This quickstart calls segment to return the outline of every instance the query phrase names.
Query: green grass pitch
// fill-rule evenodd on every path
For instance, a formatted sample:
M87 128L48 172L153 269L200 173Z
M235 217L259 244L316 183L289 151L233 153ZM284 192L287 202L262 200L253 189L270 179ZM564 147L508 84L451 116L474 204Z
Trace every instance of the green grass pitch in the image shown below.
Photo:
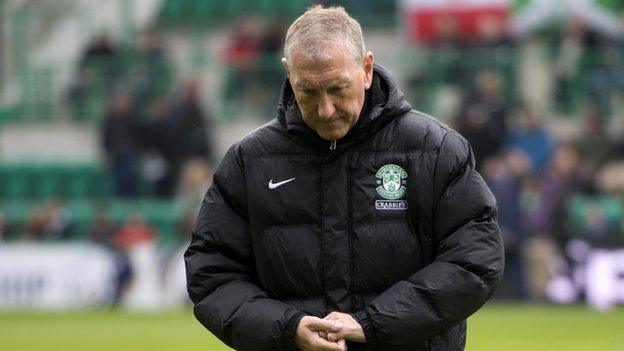
M32 312L0 312L0 350L11 351L114 351L122 350L139 351L167 351L171 350L190 351L198 350L207 351L229 350L223 344L205 330L194 318L190 310L172 312L154 313L133 313L121 311ZM594 311L582 306L565 307L505 304L492 303L469 319L467 351L539 351L543 350L578 351L624 351L624 310L620 309L604 313Z

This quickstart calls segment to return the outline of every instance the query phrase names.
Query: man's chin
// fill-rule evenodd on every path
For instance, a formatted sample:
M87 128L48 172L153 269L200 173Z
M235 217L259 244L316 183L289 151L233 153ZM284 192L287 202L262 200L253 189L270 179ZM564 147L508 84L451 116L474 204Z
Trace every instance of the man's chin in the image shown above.
M342 139L347 133L347 131L343 131L342 130L338 131L317 131L317 134L323 139L328 141L332 141Z

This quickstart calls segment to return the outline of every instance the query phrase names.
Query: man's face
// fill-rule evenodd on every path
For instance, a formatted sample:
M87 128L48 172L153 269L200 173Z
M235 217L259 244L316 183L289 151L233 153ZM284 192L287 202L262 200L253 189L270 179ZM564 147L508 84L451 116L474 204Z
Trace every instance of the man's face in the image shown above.
M373 68L373 55L369 51L361 61L354 58L351 52L343 47L333 46L328 58L323 60L308 58L295 51L289 62L283 61L286 67L291 85L294 91L295 97L302 114L303 119L307 126L316 131L321 138L332 141L343 138L356 123L364 104L365 92L371 85Z

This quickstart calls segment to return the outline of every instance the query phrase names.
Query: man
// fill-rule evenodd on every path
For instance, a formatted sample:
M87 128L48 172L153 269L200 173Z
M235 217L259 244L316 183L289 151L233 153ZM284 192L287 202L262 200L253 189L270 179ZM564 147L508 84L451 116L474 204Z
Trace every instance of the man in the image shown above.
M372 53L365 50L360 25L342 9L314 6L294 22L287 32L283 62L288 74L278 105L278 117L251 133L230 148L216 172L213 186L208 190L192 235L192 242L185 255L189 291L198 320L225 343L238 350L346 350L461 350L465 343L465 319L485 303L500 280L503 266L502 245L496 219L495 199L474 168L474 158L466 140L433 118L412 110L387 70L375 65Z

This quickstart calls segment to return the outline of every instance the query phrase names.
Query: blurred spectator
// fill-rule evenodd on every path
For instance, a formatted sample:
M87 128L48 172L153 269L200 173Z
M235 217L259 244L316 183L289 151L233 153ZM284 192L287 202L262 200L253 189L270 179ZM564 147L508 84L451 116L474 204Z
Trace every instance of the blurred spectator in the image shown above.
M131 283L140 278L140 267L135 267L136 262L133 263L132 256L135 250L146 245L152 246L156 242L157 235L156 231L150 226L142 215L138 213L135 213L130 215L116 232L111 240L116 253L116 263L118 268L117 285L114 298L114 305L119 304L124 297L131 292Z
M105 208L100 208L97 212L90 226L90 238L92 242L108 248L113 253L116 269L116 279L111 306L115 307L120 303L123 293L126 289L132 277L132 269L126 252L124 248L120 247L121 241L116 235L119 232L109 216Z
M596 176L596 184L602 192L619 196L620 198L624 198L624 161L620 160L613 160L600 169Z
M98 106L98 102L107 100L108 94L112 92L121 73L120 66L121 60L118 48L112 43L110 38L107 33L101 33L93 38L88 44L81 58L77 68L77 72L71 83L67 93L67 100L70 106L73 116L76 120L86 120L93 118L92 114L97 114L102 108Z
M99 209L96 214L92 222L90 227L90 231L89 235L92 242L108 247L112 247L112 238L115 233L116 229L108 214L105 209Z
M121 302L135 308L144 308L155 309L160 307L160 298L162 291L161 276L161 269L157 244L157 232L140 213L134 213L129 216L114 237L113 242L115 247L123 252L127 260L128 268L131 272L131 281L129 278L122 286L122 290L119 294Z
M180 225L181 242L188 242L190 239L190 234L195 223L197 215L205 194L211 184L213 172L205 160L196 158L190 160L185 164L178 189L177 188L176 199L177 203L182 210L183 216Z
M285 77L284 69L281 63L285 34L287 27L282 18L276 18L269 22L259 38L259 52L262 54L256 64L256 69L259 71L255 80L254 95L257 93L261 98L260 103L266 103L273 107L275 99L279 94L280 89Z
M188 159L194 157L203 158L206 162L210 162L212 157L212 143L207 133L213 128L210 124L210 119L202 110L200 100L200 94L201 88L199 82L195 80L190 80L185 83L182 98L176 105L173 113L178 119L176 125L179 133L179 141L184 145L183 158Z
M94 75L102 82L108 91L112 90L119 73L119 51L113 43L107 33L102 33L92 39L88 45L80 61L79 68L81 72L85 70Z
M476 77L476 91L466 99L458 115L455 120L455 127L471 144L475 155L477 168L480 168L484 160L492 156L499 154L507 134L507 106L501 94L500 87L501 76L495 71L489 70L479 71Z
M467 85L465 79L467 79L464 74L465 63L463 54L466 47L460 35L457 19L452 16L443 16L436 19L436 26L440 36L431 42L430 47L433 55L430 59L430 64L436 65L437 70L442 74L441 80L446 84L465 86Z
M579 178L577 170L579 161L577 152L571 144L562 144L556 148L549 172L540 177L528 178L523 188L524 193L523 210L526 215L526 222L528 229L535 233L558 237L560 240L566 231L564 227L565 208L567 201L571 196L586 189L581 178Z
M520 125L511 132L507 144L507 148L520 150L526 154L530 161L530 167L532 171L538 174L542 174L547 171L554 149L554 140L544 123L542 115L536 108L526 107L520 111Z
M8 224L6 221L5 217L4 212L0 210L0 242L6 240L9 235L8 234Z
M27 238L38 240L50 240L67 239L71 227L72 221L71 214L58 199L52 199L47 202L34 208L27 223Z
M498 220L505 247L505 272L502 283L497 289L496 296L504 298L524 299L528 298L526 283L526 274L524 268L524 253L526 234L520 214L520 198L522 179L528 173L529 163L525 156L517 151L512 150L502 157L496 156L489 158L483 164L483 176L496 198L498 206Z
M138 213L134 213L128 217L118 231L114 234L112 242L114 247L121 250L129 250L136 246L146 242L152 242L156 240L157 234L155 230L150 226L142 215Z
M435 25L439 36L430 41L425 51L425 67L414 69L412 74L408 79L408 85L410 89L410 99L420 109L430 106L441 115L447 117L454 114L471 82L468 81L466 55L467 45L460 36L458 19L450 15L443 15L435 19Z
M285 34L287 27L283 19L278 17L270 21L266 26L259 41L259 48L261 53L275 54L279 54L281 55L285 38Z
M594 105L589 105L584 108L581 123L582 131L578 138L574 141L574 145L580 157L587 166L592 172L596 171L608 161L612 157L611 152L611 147L606 134L605 125L606 120L605 116L601 116L599 111Z
M573 286L566 277L571 274L569 265L565 258L568 235L566 224L568 215L567 211L569 202L574 195L584 191L586 187L582 178L578 176L578 155L572 144L561 144L555 150L549 171L541 176L534 175L525 178L522 189L521 201L522 209L521 215L525 224L525 228L532 236L526 256L531 259L528 269L530 280L528 284L531 288L531 296L536 297L546 297L547 287L554 282L559 282L565 286ZM550 299L554 296L549 291ZM575 292L570 295L576 296Z
M496 72L499 76L499 92L507 104L513 102L515 91L515 65L516 57L515 44L508 32L507 22L496 16L492 15L480 17L477 23L477 35L471 42L465 62L466 67L465 74L466 83L473 81L477 81L477 76L484 70L491 70Z
M167 93L170 82L171 73L165 50L164 42L156 30L150 28L140 33L138 40L138 45L136 53L129 63L131 67L128 78L138 101L141 105L146 103L157 96Z
M566 21L564 26L561 30L553 46L556 52L553 62L554 70L555 88L554 99L555 105L560 111L569 112L574 102L575 85L583 52L583 37L584 25L580 19L575 17L569 17Z
M624 88L624 82L617 80L623 78L618 68L622 66L622 61L624 57L623 49L610 39L587 27L583 32L582 41L583 39L582 71L584 74L584 83L583 88L587 93L590 102L596 106L600 114L606 116L610 116L612 111L611 106L611 93L619 89L621 95L621 89Z
M224 98L227 102L233 103L240 102L241 98L247 94L250 87L249 85L253 76L253 70L255 62L259 54L259 34L261 33L259 21L254 16L248 16L242 18L235 26L229 42L224 51L223 56L223 60L227 67L226 72L226 76Z
M102 33L97 36L93 38L86 49L80 62L80 66L88 66L96 61L105 60L111 63L117 54L117 50L112 43L107 33Z
M556 37L555 86L555 101L560 108L567 112L571 110L576 100L588 98L590 103L595 105L601 115L609 116L611 112L610 100L612 91L619 91L621 95L624 84L623 66L624 50L620 41L609 38L595 30L582 18L578 16L570 16Z
M481 16L478 21L477 26L477 35L472 44L475 48L488 52L489 49L491 54L496 50L508 48L512 46L512 42L508 32L505 20L493 15Z
M195 217L202 202L205 194L211 184L211 182L213 171L205 160L199 158L195 158L186 162L182 172L179 186L177 190L176 197L177 200L184 212L192 213Z
M200 133L205 133L204 131L193 126L193 118L197 118L197 116L187 119L172 108L171 103L164 99L158 99L153 101L150 107L149 118L146 132L148 140L148 147L156 151L158 158L162 164L162 172L157 178L155 184L155 196L162 198L173 198L181 170L189 156L189 152L192 147L198 148L194 152L201 151L203 142L201 136L197 137ZM191 146L189 138L194 138L197 145Z
M71 109L72 117L76 120L84 120L88 119L90 112L91 114L90 106L93 89L96 83L93 71L83 68L79 68L77 75L70 85L67 95L67 100Z
M170 198L174 196L182 168L187 160L196 157L208 162L211 156L212 150L210 141L207 135L207 120L200 106L199 97L199 84L195 81L188 81L185 86L182 100L173 104L164 99L155 99L150 106L146 131L147 139L147 146L156 152L158 158L163 164L162 174L157 175L155 185L156 196L164 198Z
M138 119L131 95L128 91L119 91L113 97L110 102L102 132L102 142L108 166L111 172L113 182L114 194L120 197L131 198L137 196L138 176L139 178L138 167L141 135Z

